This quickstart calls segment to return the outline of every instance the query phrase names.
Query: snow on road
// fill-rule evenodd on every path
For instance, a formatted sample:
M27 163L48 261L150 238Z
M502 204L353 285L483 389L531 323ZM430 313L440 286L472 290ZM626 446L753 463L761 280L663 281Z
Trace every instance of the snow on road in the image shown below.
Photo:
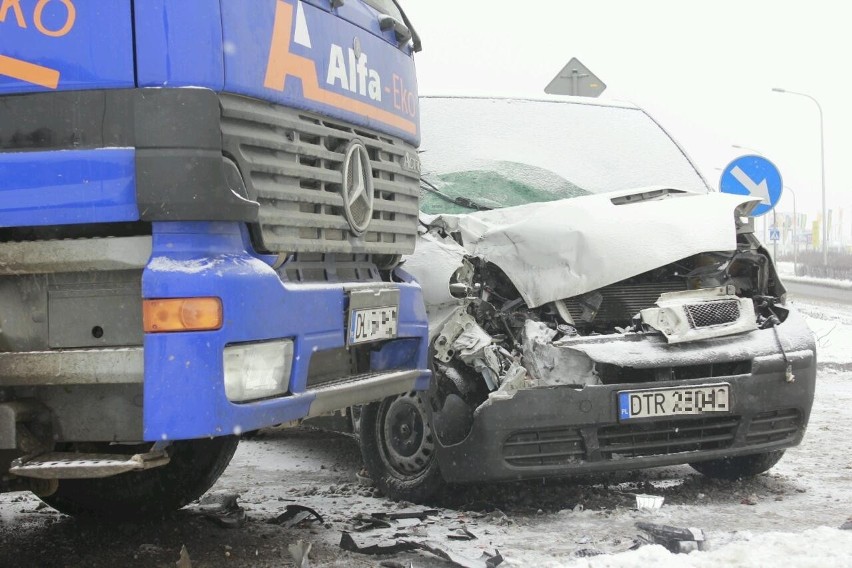
M852 370L852 306L843 306L826 303L817 303L813 301L799 302L791 302L803 313L809 326L815 335L817 342L817 357L820 364L827 367Z
M691 568L717 568L723 566L727 568L782 567L809 567L818 568L835 567L839 568L852 565L852 532L823 527L797 532L771 532L759 534L745 534L741 540L715 550L693 553L688 556L674 555L660 545L644 547L636 551L605 557L598 557L574 563L576 567L599 568L633 568L640 566Z

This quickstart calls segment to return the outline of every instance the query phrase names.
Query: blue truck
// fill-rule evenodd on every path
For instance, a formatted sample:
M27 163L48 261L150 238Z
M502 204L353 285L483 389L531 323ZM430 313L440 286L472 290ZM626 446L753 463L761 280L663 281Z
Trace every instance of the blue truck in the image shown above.
M396 0L0 0L0 491L30 490L61 512L116 517L156 515L184 505L208 490L228 464L242 433L428 387L427 322L420 288L397 264L415 248L419 194L419 121L413 56L421 42Z

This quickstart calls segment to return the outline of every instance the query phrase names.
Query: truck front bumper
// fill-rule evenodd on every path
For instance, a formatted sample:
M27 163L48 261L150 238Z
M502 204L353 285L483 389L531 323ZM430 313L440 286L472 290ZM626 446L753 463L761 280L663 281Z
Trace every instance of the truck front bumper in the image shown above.
M638 355L628 339L611 338L612 344L623 343L620 348L588 352L593 360L599 355L612 365L620 359L634 367L668 371L681 365L705 364L748 358L751 372L735 375L635 383L592 385L580 388L561 386L519 390L510 398L492 398L477 409L471 431L463 441L451 446L439 446L438 455L441 471L446 480L459 483L553 477L585 473L655 467L778 450L799 444L804 436L814 396L816 369L815 342L802 318L794 312L775 330L767 329L731 337L678 345L656 344L653 351ZM617 393L625 390L719 384L730 384L730 413L619 421ZM791 365L795 381L787 381L787 364ZM599 336L595 341L608 341Z
M369 370L356 376L309 385L309 369L312 360L328 352L346 347L347 305L350 289L389 285L384 283L344 284L292 284L284 281L268 262L251 254L246 228L236 223L155 223L152 258L142 276L143 298L221 297L225 324L217 331L145 334L144 342L144 375L143 418L145 440L200 438L244 432L406 392L427 389L431 375L427 365L428 328L419 285L410 281L391 284L399 291L398 338L377 345L370 355ZM225 395L223 353L226 346L280 339L292 340L293 354L287 394L253 402L233 403Z

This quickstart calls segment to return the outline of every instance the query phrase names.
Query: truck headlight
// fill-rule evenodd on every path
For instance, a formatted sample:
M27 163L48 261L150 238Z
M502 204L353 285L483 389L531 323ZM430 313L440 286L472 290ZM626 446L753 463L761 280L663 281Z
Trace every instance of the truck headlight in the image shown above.
M285 394L288 390L294 350L292 340L276 340L264 342L226 346L224 350L224 378L226 397L233 402L246 402Z

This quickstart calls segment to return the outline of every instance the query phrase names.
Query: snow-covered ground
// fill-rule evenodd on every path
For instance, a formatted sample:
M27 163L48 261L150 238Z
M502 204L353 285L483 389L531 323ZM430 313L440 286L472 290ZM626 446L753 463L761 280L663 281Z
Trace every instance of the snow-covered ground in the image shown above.
M797 532L744 533L741 540L708 552L696 552L686 556L672 554L660 545L647 546L635 551L604 557L596 557L574 563L576 567L601 568L633 568L641 566L692 568L783 567L810 567L817 568L852 566L852 531L840 531L826 526Z
M808 325L814 334L817 342L817 358L821 366L852 371L852 306L799 301L794 300L790 302L804 315Z

